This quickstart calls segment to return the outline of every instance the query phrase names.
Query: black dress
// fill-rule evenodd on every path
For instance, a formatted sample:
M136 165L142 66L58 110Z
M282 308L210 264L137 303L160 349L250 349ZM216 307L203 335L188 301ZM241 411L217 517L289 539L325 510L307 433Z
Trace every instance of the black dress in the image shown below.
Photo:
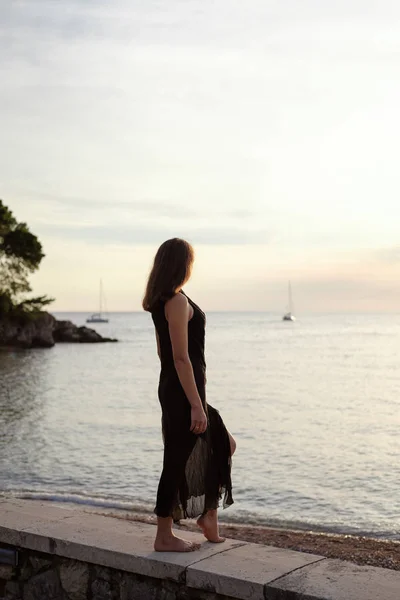
M218 507L221 499L224 508L232 504L231 457L229 438L226 428L218 411L206 403L206 367L204 355L205 327L206 318L202 310L188 298L194 312L188 324L188 349L199 394L208 419L207 431L199 435L190 431L191 419L191 407L179 380L174 364L168 324L164 311L165 303L161 301L152 313L152 318L160 340L161 370L158 393L162 411L162 427L164 443L164 454L163 469L159 484L155 512L158 517L173 517L174 521L184 518L194 518Z

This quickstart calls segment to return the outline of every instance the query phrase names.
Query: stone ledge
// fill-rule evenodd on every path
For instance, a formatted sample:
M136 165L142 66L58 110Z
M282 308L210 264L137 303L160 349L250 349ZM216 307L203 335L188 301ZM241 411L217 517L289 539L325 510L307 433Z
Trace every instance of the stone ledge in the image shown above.
M306 600L400 600L400 572L392 570L379 568L370 566L366 567L347 562L334 559L326 559L295 571L266 586L265 591L265 600L283 600L287 599Z
M202 542L201 550L191 553L164 553L154 552L153 547L155 529L153 525L117 519L76 509L60 508L46 502L26 500L12 500L0 504L0 542L18 547L99 565L154 578L167 579L174 581L184 581L187 567L222 551L221 546L205 542L200 534L188 532L183 536L187 539ZM223 552L246 544L237 540L227 540L223 546Z
M271 582L295 570L325 559L319 556L255 544L246 544L228 552L224 552L212 557L203 559L197 564L189 566L187 570L186 583L188 587L194 587L198 589L204 589L235 598L246 600L264 600L264 590L267 582Z
M145 578L149 581L166 580L185 586L190 597L197 592L205 597L255 600L400 600L400 572L372 567L361 567L348 563L319 556L231 540L219 546L204 541L199 551L185 554L155 553L152 548L155 530L153 525L117 519L88 512L81 508L70 508L37 501L2 498L0 502L0 544L99 566ZM185 538L200 541L204 539L199 533L183 532Z

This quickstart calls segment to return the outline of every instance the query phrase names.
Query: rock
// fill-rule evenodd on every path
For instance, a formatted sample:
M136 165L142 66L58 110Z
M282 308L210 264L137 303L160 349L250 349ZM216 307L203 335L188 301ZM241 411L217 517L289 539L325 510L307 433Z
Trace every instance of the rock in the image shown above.
M36 315L27 315L23 317L15 318L0 318L0 346L8 346L20 348L31 348L35 347L48 348L54 346L53 332L55 320L53 316L45 312L41 312Z
M94 600L113 600L113 595L110 583L102 579L97 579L91 584L92 598Z
M20 569L20 579L23 581L28 581L33 575L33 569L28 559L27 559L21 564Z
M32 555L31 555L29 559L31 565L33 570L33 573L36 574L40 571L42 570L51 568L52 562L52 561L46 558L42 558L38 556Z
M8 581L5 587L5 597L4 595L5 600L19 600L21 597L20 590L20 586L18 582L16 581Z
M92 568L92 577L94 580L101 579L111 584L113 579L112 570L109 568L99 565L93 565Z
M79 327L68 321L57 321L51 314L44 312L30 315L24 315L18 318L14 317L10 318L0 317L0 346L25 349L36 348L50 348L56 343L60 342L77 343L96 343L115 342L119 340L103 337L95 331L86 327Z
M158 587L154 586L150 580L146 581L129 574L124 574L120 589L120 600L129 600L138 598L149 600L156 600L160 596ZM171 598L167 600L171 600Z
M54 325L53 333L53 337L56 342L80 342L79 336L78 329L72 322L68 321L56 321Z
M80 337L79 341L82 343L89 343L110 342L117 342L117 340L112 338L104 338L94 330L83 326L78 328L79 337Z
M68 560L61 563L59 572L62 588L67 593L69 600L86 600L88 596L87 594L89 581L89 569L87 565L78 561Z
M57 573L53 570L49 570L35 576L24 585L24 592L23 596L24 600L61 600L65 597L63 593L60 581Z
M12 578L13 574L13 567L10 565L0 565L0 580L8 580Z
M117 340L103 337L95 331L84 326L78 327L69 321L56 321L53 334L55 342L84 343L116 342Z

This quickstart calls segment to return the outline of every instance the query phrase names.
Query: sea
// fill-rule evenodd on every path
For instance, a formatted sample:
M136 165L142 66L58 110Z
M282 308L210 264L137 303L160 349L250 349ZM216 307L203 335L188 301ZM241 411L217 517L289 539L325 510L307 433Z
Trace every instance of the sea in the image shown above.
M400 315L362 314L319 314L302 316L295 322L283 322L279 313L210 313L207 317L207 401L218 409L237 442L232 471L235 504L219 514L222 521L308 530L368 535L400 540L400 369ZM157 390L159 367L152 321L146 312L109 314L110 323L95 326L103 335L119 338L118 344L58 344L54 348L25 351L0 351L0 495L127 512L153 513L163 451ZM87 313L63 313L55 316L84 325Z

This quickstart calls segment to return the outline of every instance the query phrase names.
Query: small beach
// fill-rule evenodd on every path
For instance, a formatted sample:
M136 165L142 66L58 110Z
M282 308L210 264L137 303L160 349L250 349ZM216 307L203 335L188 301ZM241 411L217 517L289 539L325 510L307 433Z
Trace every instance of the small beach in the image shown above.
M221 523L220 528L220 534L225 537L255 543L319 555L326 557L348 561L361 565L367 565L396 570L400 570L400 542L353 535L319 533L311 531L300 531L279 529L242 524ZM131 520L156 525L156 517L143 514L124 514L94 511L105 515L124 520ZM174 526L182 531L199 531L195 521L186 521Z

